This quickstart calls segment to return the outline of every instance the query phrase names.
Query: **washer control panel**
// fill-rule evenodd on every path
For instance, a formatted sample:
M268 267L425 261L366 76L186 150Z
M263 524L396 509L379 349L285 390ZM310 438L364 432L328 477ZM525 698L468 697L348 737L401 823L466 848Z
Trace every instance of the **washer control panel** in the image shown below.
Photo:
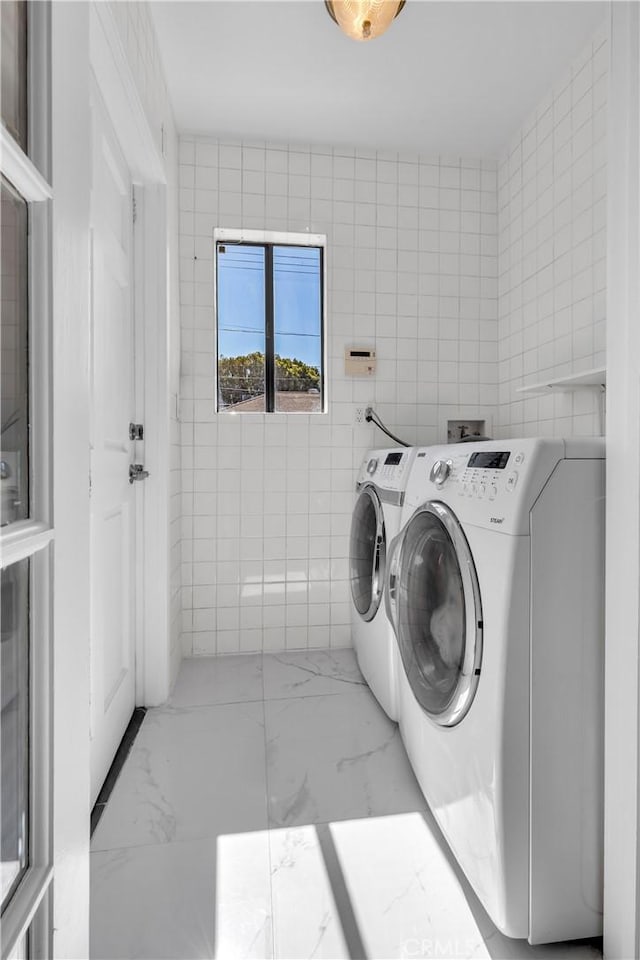
M448 444L418 448L405 493L403 521L429 501L438 501L449 507L461 524L511 535L526 535L530 533L530 516L532 508L560 461L603 457L602 447L554 438L521 438Z
M503 494L510 494L516 489L526 458L524 451L476 451L468 455L457 454L450 460L436 460L431 468L430 479L439 489L446 484L456 484L456 491L459 496L472 499L492 501Z

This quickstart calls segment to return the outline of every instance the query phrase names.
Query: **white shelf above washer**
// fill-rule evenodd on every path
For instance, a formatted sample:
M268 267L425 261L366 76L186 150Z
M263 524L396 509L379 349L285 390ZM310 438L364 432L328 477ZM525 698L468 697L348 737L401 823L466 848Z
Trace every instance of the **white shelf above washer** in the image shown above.
M606 368L594 368L583 372L563 377L521 387L516 389L516 393L539 394L544 394L549 392L572 391L580 389L598 389L603 390L606 386Z

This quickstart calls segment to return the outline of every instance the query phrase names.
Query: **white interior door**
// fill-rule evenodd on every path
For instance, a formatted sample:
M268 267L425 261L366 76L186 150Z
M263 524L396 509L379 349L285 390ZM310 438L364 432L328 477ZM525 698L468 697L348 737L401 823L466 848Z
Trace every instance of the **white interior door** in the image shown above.
M135 581L136 484L129 483L129 465L133 462L134 442L129 439L129 423L135 421L134 356L134 324L132 286L132 189L130 172L124 160L115 133L95 88L92 99L91 281L91 701L91 776L92 804L96 798L135 707Z

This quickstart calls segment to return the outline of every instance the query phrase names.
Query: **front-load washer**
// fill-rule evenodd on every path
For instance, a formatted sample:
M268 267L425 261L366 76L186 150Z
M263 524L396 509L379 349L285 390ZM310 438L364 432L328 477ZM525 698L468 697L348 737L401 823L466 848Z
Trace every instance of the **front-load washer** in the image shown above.
M389 549L387 605L399 646L398 709L401 734L419 784L455 856L495 925L506 935L538 943L600 935L602 927L604 563L604 445L601 439L562 440L529 439L458 444L418 451L405 496L401 532Z
M397 720L396 693L396 647L394 635L383 600L386 566L387 545L399 532L404 492L416 448L373 449L367 453L360 467L356 485L357 494L351 522L349 563L350 567L352 636L359 667L377 700L391 719Z

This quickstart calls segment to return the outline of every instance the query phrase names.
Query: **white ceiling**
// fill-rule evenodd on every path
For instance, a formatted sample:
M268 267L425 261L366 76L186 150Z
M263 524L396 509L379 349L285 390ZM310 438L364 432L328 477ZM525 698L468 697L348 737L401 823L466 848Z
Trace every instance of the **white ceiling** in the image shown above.
M215 0L167 0L152 5L159 43L178 126L181 132L307 143L348 144L425 153L495 157L549 89L559 79L605 17L608 4L601 2L516 2L467 2L410 0L384 37L364 44L348 40L325 12L322 0Z

